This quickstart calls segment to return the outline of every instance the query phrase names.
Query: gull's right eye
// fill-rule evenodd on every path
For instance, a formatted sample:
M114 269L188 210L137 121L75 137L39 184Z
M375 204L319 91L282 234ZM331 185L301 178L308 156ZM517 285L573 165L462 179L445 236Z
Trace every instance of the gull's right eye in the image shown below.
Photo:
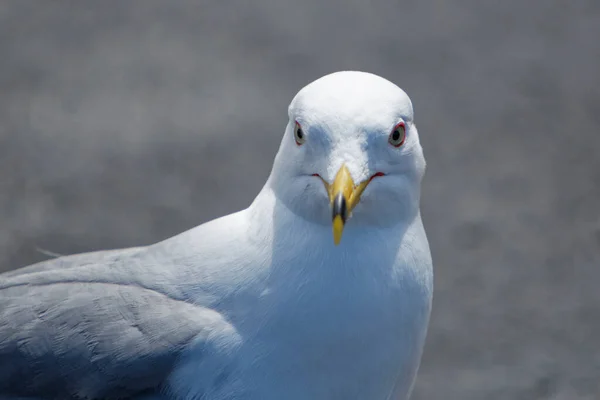
M295 122L294 133L294 137L297 145L299 146L305 143L306 137L305 139L305 134L302 128L298 122Z

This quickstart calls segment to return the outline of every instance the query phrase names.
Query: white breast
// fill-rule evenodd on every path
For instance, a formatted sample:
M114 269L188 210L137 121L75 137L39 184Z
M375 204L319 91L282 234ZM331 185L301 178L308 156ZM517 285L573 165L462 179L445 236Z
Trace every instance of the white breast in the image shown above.
M346 229L343 243L339 247L321 245L331 241L331 234L328 228L316 229L313 224L296 223L284 233L261 232L275 237L270 246L248 255L237 254L235 259L246 260L238 267L244 277L233 281L228 273L222 281L236 282L235 287L229 286L222 301L210 305L229 321L236 336L236 344L213 359L201 348L188 352L198 359L177 367L176 375L187 379L172 379L174 392L206 396L211 399L278 400L321 400L342 399L373 400L404 399L410 391L420 360L431 305L432 277L429 252L420 219L406 227L374 231ZM220 287L219 269L215 268L211 275L215 287ZM203 378L208 375L215 375L206 382Z
M240 325L240 334L244 337L237 377L248 399L354 399L385 400L395 391L395 399L402 399L409 391L419 364L431 305L431 280L422 278L431 273L431 264L415 265L412 250L376 245L379 235L370 234L369 239L354 237L350 231L344 239L347 246L325 254L310 251L311 246L303 241L299 243L305 250L297 253L292 249L274 255L271 260L279 265L293 265L294 270L273 271L251 318ZM360 240L370 251L357 251L353 239ZM316 240L330 240L328 230L322 238L317 234L309 236Z

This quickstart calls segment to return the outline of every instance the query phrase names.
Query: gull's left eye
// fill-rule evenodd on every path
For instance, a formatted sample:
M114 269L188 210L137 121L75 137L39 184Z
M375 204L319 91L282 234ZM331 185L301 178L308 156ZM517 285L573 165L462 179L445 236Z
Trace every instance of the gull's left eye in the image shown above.
M400 147L404 142L406 137L406 133L405 126L404 122L400 122L400 123L396 125L390 134L388 140L391 145L395 147Z
M294 133L294 137L297 145L302 145L305 141L306 140L304 130L303 132L302 128L298 122L295 122Z

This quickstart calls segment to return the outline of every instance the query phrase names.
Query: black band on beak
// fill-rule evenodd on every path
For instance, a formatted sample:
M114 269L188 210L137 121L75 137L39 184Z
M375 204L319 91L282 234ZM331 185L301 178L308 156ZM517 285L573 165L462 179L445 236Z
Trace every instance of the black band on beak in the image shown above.
M342 193L338 193L335 197L332 206L332 219L335 219L339 215L345 224L347 217L347 203L345 198Z

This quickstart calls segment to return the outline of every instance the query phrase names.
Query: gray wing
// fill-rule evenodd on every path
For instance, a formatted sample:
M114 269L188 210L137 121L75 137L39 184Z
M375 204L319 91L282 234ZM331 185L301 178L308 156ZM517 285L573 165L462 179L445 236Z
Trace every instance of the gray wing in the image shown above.
M38 396L46 398L122 398L159 389L185 346L219 318L218 313L174 298L158 291L130 283L120 283L67 280L62 278L52 279L56 272L64 273L65 268L73 268L75 278L77 265L90 265L85 255L52 260L8 274L0 275L0 399L3 395L22 396ZM95 261L102 260L109 264L123 255L115 251L87 256ZM95 270L102 270L102 265L94 264Z

